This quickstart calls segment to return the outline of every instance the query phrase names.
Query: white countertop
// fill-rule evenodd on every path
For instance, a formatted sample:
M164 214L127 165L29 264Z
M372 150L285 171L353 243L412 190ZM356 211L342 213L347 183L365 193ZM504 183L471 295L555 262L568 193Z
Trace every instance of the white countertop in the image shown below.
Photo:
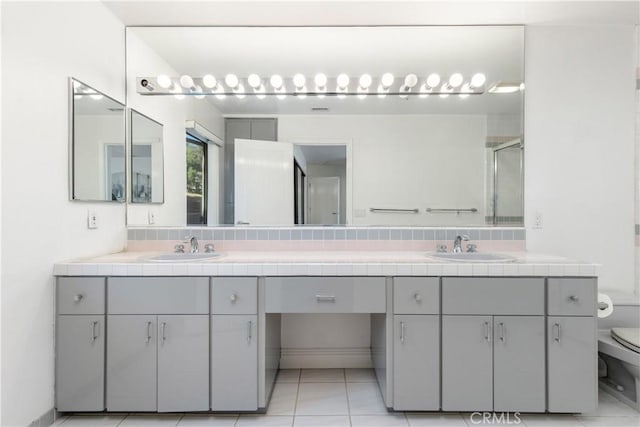
M122 252L100 256L76 259L55 264L53 274L60 276L323 276L539 276L598 276L598 265L565 259L561 257L520 252L503 254L516 258L514 262L494 263L443 261L429 257L427 252L403 251L389 252L383 251L238 251L224 253L222 257L188 262L152 262L147 259L162 252Z

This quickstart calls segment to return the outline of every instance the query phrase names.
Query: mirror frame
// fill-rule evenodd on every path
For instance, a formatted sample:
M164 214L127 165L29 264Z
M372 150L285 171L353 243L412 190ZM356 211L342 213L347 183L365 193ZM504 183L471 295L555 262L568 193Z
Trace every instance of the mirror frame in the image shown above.
M95 91L99 94L115 103L123 107L123 128L125 132L123 136L124 146L124 157L125 161L124 170L124 177L125 189L128 179L126 162L128 152L127 147L127 131L126 106L117 100L74 77L68 77L69 102L68 111L69 115L68 126L68 133L69 137L68 152L69 160L68 158L69 172L68 176L69 194L69 201L76 202L105 203L116 203L123 204L127 202L127 197L126 192L122 200L90 199L83 199L76 197L74 184L76 176L75 171L75 113L74 100L75 102L74 81Z
M161 205L165 203L165 173L164 150L164 125L148 116L133 108L129 107L128 106L126 118L128 124L127 129L127 143L128 147L126 159L128 174L126 174L128 191L127 192L127 203L138 205ZM133 200L133 133L134 129L133 122L133 112L160 126L162 130L162 151L161 155L162 173L162 199L158 202L148 201L150 202L141 202Z

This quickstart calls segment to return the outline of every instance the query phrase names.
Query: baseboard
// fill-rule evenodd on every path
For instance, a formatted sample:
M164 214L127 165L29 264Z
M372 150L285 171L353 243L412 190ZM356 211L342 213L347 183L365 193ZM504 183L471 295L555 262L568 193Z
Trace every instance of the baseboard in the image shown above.
M370 347L362 348L356 348L281 348L280 369L320 368L371 368L372 366Z
M29 424L29 427L48 427L52 425L55 421L57 417L57 412L53 407L47 411L40 417Z

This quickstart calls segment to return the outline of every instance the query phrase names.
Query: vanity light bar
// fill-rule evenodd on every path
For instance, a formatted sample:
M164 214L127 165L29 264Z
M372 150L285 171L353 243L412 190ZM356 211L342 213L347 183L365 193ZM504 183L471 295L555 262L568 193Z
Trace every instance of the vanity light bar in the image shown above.
M411 73L402 77L387 73L379 77L374 77L366 73L356 77L344 73L332 78L321 72L313 76L297 74L292 77L283 77L279 75L263 76L252 74L246 77L240 77L231 73L217 78L211 75L196 77L185 75L174 77L163 75L155 77L137 77L137 93L141 95L171 95L181 99L188 95L200 98L213 95L222 100L227 96L234 96L239 99L252 95L259 99L264 99L268 94L282 100L289 96L301 99L311 95L320 98L327 96L342 98L353 96L363 99L369 95L381 98L394 95L404 99L414 96L425 98L431 95L439 95L444 98L450 95L457 95L461 98L484 94L486 78L483 73L476 73L466 81L462 74L455 72L447 80L434 73L421 76Z

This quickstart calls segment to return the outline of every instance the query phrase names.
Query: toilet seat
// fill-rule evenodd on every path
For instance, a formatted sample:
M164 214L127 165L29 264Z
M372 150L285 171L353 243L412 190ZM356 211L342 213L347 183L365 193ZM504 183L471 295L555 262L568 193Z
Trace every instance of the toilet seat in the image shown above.
M611 328L611 337L620 344L625 347L637 353L640 353L640 328Z

